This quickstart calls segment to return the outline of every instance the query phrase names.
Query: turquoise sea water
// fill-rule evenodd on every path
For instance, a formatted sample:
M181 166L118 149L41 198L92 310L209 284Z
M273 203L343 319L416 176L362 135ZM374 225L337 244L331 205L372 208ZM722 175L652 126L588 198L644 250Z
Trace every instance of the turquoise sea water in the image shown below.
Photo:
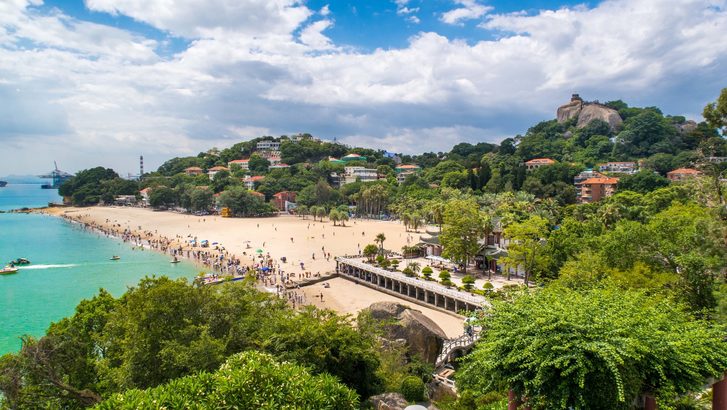
M133 250L129 244L91 232L82 230L79 226L54 217L40 215L10 214L0 214L0 268L9 261L21 257L29 259L33 264L12 275L0 275L0 355L20 348L20 335L42 336L51 322L73 314L75 307L82 299L92 297L102 287L117 297L144 276L163 275L174 278L180 277L193 278L199 269L190 263L169 264L169 257L150 251ZM16 185L10 184L4 188L0 188L0 210L39 206L59 201L56 190L42 190L38 184ZM120 255L121 261L109 261L111 255Z

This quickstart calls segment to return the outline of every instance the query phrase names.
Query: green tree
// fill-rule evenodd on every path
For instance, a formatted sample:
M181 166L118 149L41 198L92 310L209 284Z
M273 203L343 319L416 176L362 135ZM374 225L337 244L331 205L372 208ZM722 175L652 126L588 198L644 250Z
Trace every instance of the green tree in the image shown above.
M373 244L369 244L364 247L363 251L363 255L369 259L369 262L373 262L373 258L379 253L379 248L377 245Z
M642 193L647 193L669 185L669 180L651 171L645 170L640 171L640 172L620 178L618 185L618 190L623 192L627 190Z
M628 409L640 393L654 393L662 406L668 407L678 396L701 390L710 377L720 378L727 369L727 343L722 330L695 319L668 299L648 296L642 292L608 288L598 288L585 292L559 288L547 288L539 292L523 295L510 302L494 301L492 309L481 324L488 329L458 373L458 387L481 394L491 391L515 390L533 409Z
M191 203L191 211L206 211L210 210L214 202L213 194L211 190L207 189L194 189L190 197Z
M465 275L462 279L462 282L464 289L469 291L473 289L475 282L475 280L473 276L469 275Z
M248 166L251 171L258 174L262 174L267 172L270 165L270 162L266 159L254 153L249 160Z
M331 209L331 210L328 216L329 220L333 222L334 224L335 227L340 219L340 212L336 209Z
M179 197L178 193L174 190L168 187L160 186L152 189L149 195L149 203L153 208L172 207L176 205L179 201Z
M479 241L484 233L484 219L479 207L475 201L470 199L455 199L447 202L444 214L444 222L443 231L440 236L440 241L443 247L443 256L463 264L465 274L471 257L477 254L479 250Z
M727 135L727 88L724 88L715 102L712 102L706 105L703 111L703 116L711 127L719 130L723 135Z
M424 400L425 388L424 384L420 378L415 376L410 376L405 378L402 382L401 389L402 394L407 401L412 402L419 402Z
M146 390L131 390L111 397L94 408L101 410L156 408L176 408L199 409L228 408L279 408L352 409L358 409L359 401L357 394L342 384L334 377L326 374L314 376L310 374L306 368L295 364L278 362L271 355L255 352L246 352L231 356L221 368L212 374L206 372L178 379L158 387Z
M382 233L378 233L380 234L377 234L374 240L375 243L379 244L379 251L380 255L384 255L384 249L383 245L385 240L386 240L386 236Z
M220 206L229 208L234 216L244 217L269 214L275 212L274 208L270 205L263 202L261 198L253 195L245 187L236 186L222 192L218 199Z
M533 216L521 223L513 223L505 228L504 234L510 241L508 248L508 255L502 259L503 264L509 269L515 269L522 268L524 272L524 283L527 285L532 275L538 272L547 265L548 256L545 252L545 240L548 236L549 231L548 226L548 221L540 216Z
M426 266L421 270L423 277L427 280L431 280L432 274L433 274L433 270L430 266Z

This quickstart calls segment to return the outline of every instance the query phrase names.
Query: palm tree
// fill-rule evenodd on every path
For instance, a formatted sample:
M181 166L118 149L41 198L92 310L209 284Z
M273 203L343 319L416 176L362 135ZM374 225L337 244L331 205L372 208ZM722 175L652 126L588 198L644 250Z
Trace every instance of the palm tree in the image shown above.
M339 219L340 212L336 209L332 209L329 214L328 216L331 221L333 221L334 225L335 226L336 226Z
M384 248L383 249L383 244L386 239L385 235L382 233L380 233L375 237L374 242L378 243L380 248L380 254L384 255L383 254Z
M405 231L409 231L410 216L408 213L404 213L401 215L401 219L403 223L405 226Z
M296 213L304 219L307 214L309 210L307 206L305 205L299 205L296 209Z
M317 215L321 218L321 222L322 222L324 217L326 216L327 212L326 213L326 208L322 206L320 206L317 213L319 214Z
M412 262L407 265L407 266L412 272L416 273L420 272L420 264L417 262Z
M347 221L349 220L349 216L347 212L345 212L339 211L339 221L340 221L342 226L345 226L345 221Z

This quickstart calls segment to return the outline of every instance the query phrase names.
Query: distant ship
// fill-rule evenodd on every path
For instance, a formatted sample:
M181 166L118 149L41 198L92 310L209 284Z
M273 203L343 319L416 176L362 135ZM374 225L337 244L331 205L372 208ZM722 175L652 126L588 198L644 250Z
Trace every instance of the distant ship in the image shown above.
M6 181L0 181L0 188L4 187L8 184L7 183Z

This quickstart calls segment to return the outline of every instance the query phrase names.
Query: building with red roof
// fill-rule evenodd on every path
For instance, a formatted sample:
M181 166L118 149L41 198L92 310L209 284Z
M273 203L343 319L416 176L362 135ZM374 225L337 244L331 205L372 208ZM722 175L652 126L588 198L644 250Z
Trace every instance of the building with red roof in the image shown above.
M684 168L680 168L671 171L667 173L667 178L672 181L680 181L693 178L703 173L694 169Z
M184 170L184 171L186 175L193 176L200 175L203 173L203 169L199 167L189 167Z
M243 183L247 189L251 190L251 191L255 189L255 185L258 183L262 182L264 180L264 176L248 176L243 179Z
M547 166L555 164L556 162L555 160L548 158L535 158L525 162L525 165L528 171L536 169L543 166Z
M590 203L599 201L604 198L612 196L616 191L619 178L607 178L595 177L593 178L589 178L577 184L579 195L577 199L581 203Z
M237 160L229 161L228 164L228 168L232 169L233 165L238 165L241 169L245 170L249 170L249 159L239 159Z
M290 191L283 191L277 193L273 195L273 203L276 208L280 211L287 210L286 203L295 203L296 197L296 192Z

